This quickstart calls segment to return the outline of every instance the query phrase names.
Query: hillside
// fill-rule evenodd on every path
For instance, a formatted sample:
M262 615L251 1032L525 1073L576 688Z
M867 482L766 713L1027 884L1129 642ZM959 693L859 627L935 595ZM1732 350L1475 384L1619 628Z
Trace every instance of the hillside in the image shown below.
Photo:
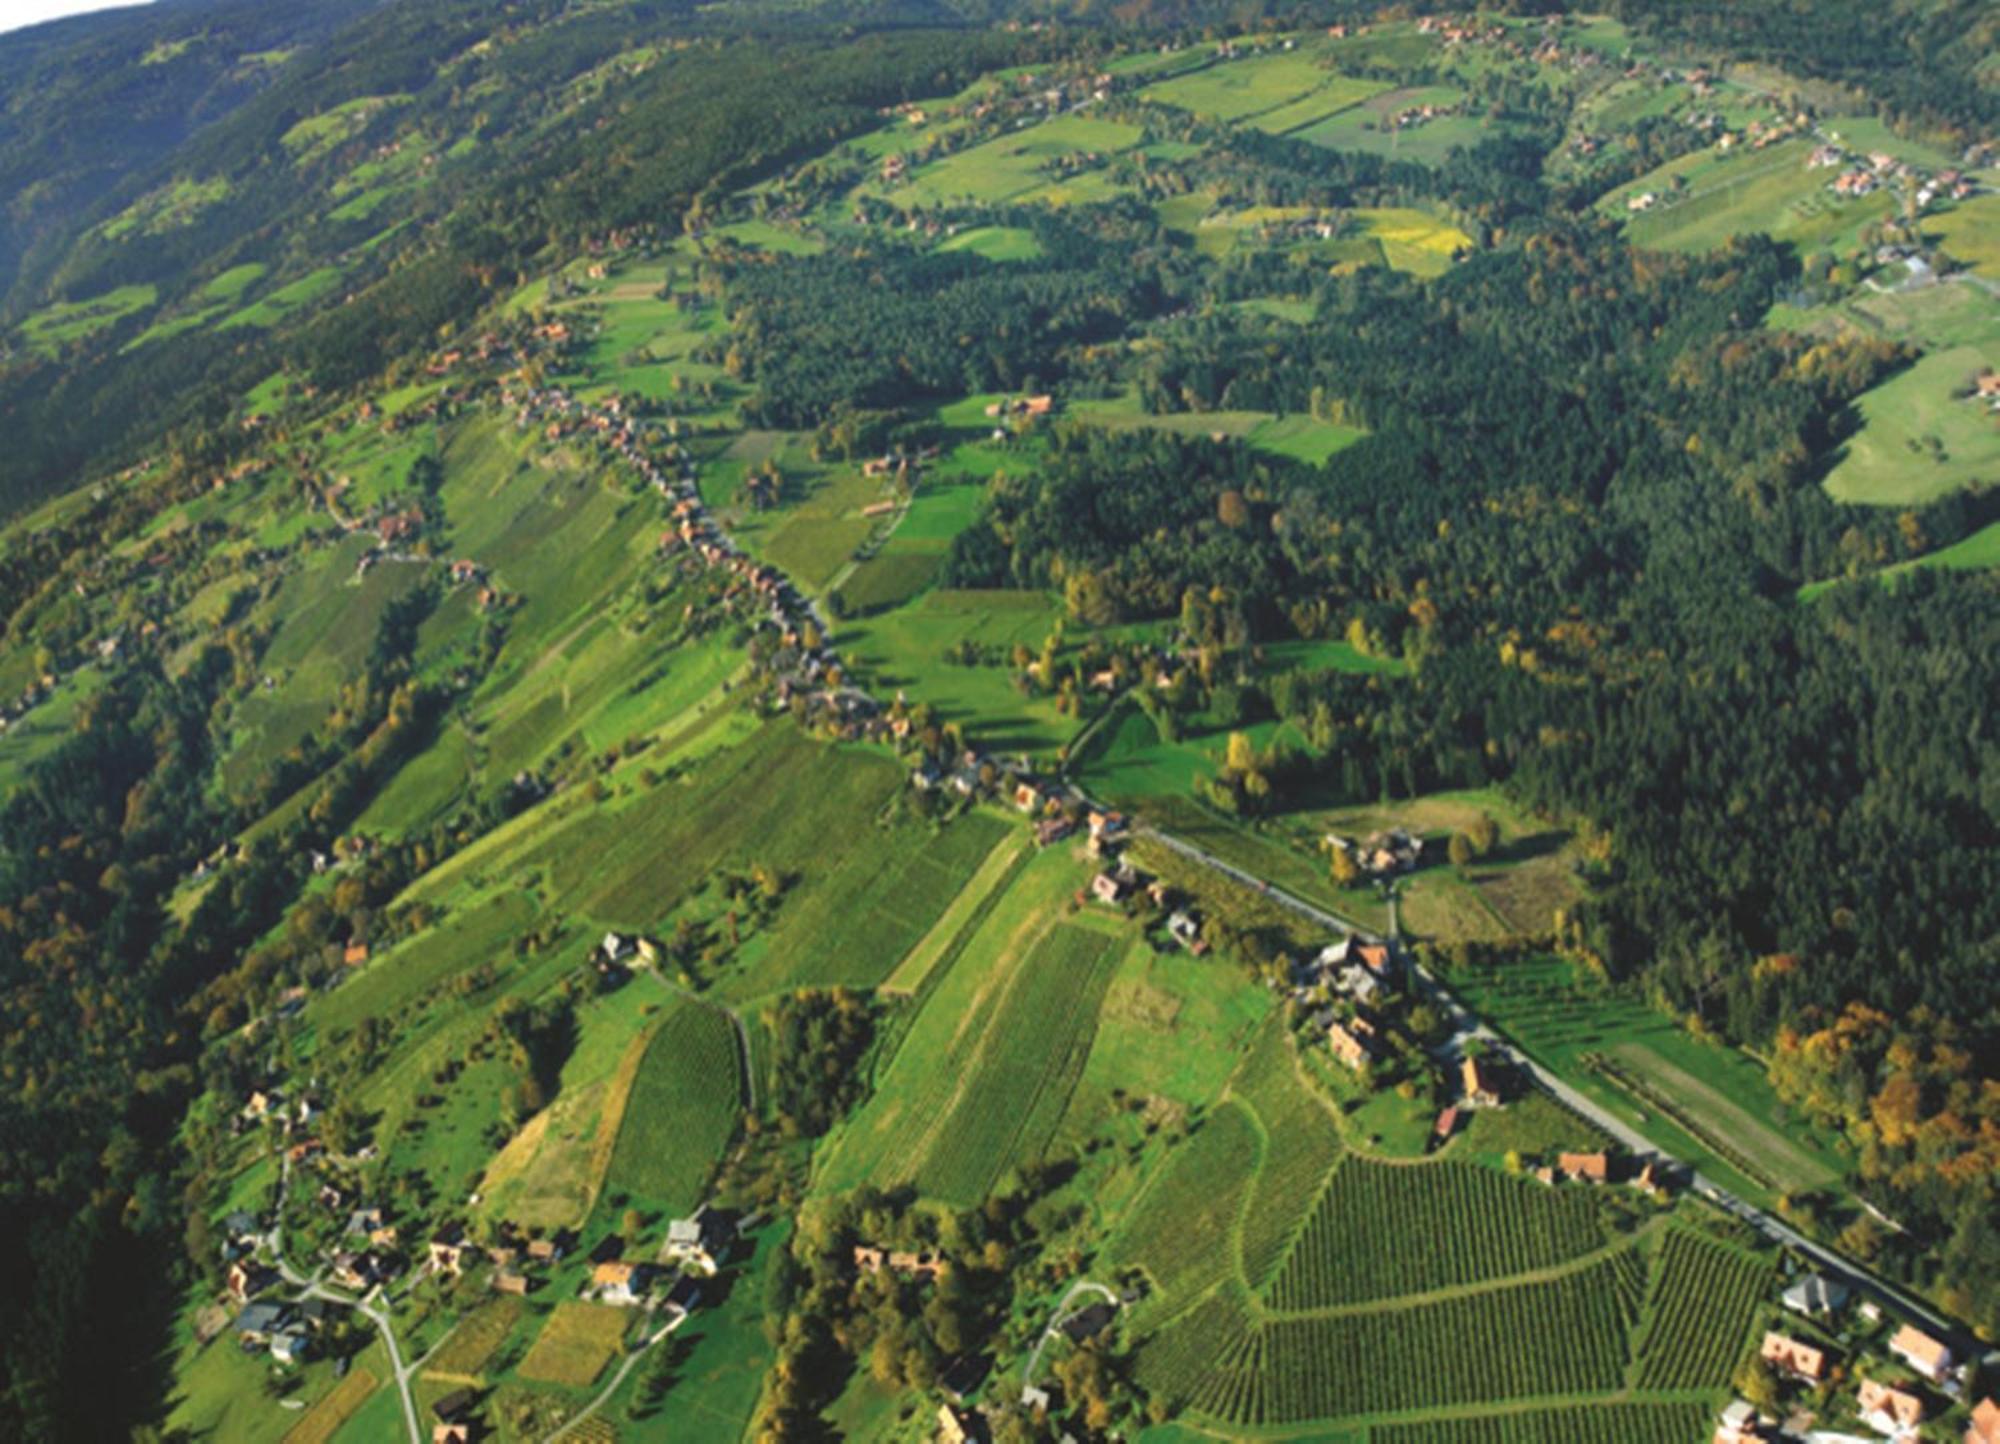
M183 2L0 38L0 71L35 89L0 116L0 412L15 442L0 458L0 1280L0 1437L383 1441L464 1419L481 1439L1310 1437L1359 1444L1677 1444L1711 1436L1732 1399L1858 1429L1891 1385L1955 1440L1992 1383L1974 1364L2000 1329L1999 453L2000 161L1977 7L1921 6L1907 54L1866 60L1880 20L1836 6L1822 34L1679 2L1535 16L951 6Z

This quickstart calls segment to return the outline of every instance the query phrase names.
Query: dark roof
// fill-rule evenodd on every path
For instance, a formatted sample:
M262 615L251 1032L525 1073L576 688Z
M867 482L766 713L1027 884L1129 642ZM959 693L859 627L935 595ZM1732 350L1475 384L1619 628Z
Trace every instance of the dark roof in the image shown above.
M234 1326L238 1332L267 1333L282 1327L294 1317L294 1310L290 1304L274 1301L259 1301L247 1305L237 1316Z
M1116 1308L1110 1303L1100 1300L1070 1315L1062 1321L1061 1330L1072 1342L1081 1343L1093 1337L1104 1329L1116 1314Z
M432 1412L440 1421L451 1422L460 1418L471 1409L476 1399L474 1390L462 1387L439 1398L432 1406Z

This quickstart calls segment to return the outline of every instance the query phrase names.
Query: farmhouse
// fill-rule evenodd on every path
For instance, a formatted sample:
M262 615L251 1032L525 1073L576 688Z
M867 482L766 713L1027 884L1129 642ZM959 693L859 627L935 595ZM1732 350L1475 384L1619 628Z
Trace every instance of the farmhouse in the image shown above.
M1925 1418L1926 1410L1923 1400L1914 1394L1864 1377L1859 1383L1857 1410L1863 1421L1878 1432L1893 1438L1912 1437Z
M459 1225L451 1225L440 1231L428 1244L428 1264L432 1272L448 1274L455 1277L461 1273L466 1255L471 1247Z
M1128 879L1114 872L1101 872L1092 879L1091 892L1098 900L1114 906L1122 904L1131 894L1134 884Z
M602 1303L622 1307L629 1307L643 1302L651 1282L653 1270L649 1265L637 1262L611 1261L598 1264L594 1267L589 1288Z
M1949 1346L1906 1323L1890 1340L1889 1351L1905 1360L1911 1368L1933 1382L1942 1382L1952 1369L1954 1361Z
M718 1269L717 1256L725 1251L734 1236L734 1227L727 1218L703 1205L691 1217L670 1221L663 1253L667 1259L693 1266L711 1275Z
M1503 1101L1498 1075L1477 1057L1467 1055L1463 1060L1461 1069L1464 1099L1468 1105L1476 1107L1499 1107Z
M1168 919L1168 931L1177 943L1194 955L1201 956L1207 952L1209 944L1202 938L1200 922L1190 913L1183 909L1174 912Z
M1441 1145L1452 1137L1456 1130L1459 1122L1460 1112L1456 1106L1447 1106L1439 1114L1435 1122L1432 1137L1433 1145Z
M278 1277L275 1271L254 1261L245 1260L232 1265L226 1276L226 1287L230 1295L240 1302L246 1301L276 1283Z
M1603 1183L1609 1180L1610 1161L1607 1153L1600 1151L1591 1153L1559 1153L1556 1167L1560 1174L1570 1178L1586 1180L1595 1183Z
M1335 1019L1327 1025L1328 1046L1335 1057L1351 1070L1358 1070L1372 1062L1375 1055L1373 1026L1358 1018L1348 1024Z
M1825 1351L1776 1332L1766 1332L1763 1337L1758 1356L1781 1374L1813 1384L1822 1383L1826 1374L1827 1359Z
M291 1304L269 1301L248 1303L237 1315L232 1328L245 1343L260 1345L268 1343L275 1335L291 1326L296 1318L296 1312Z

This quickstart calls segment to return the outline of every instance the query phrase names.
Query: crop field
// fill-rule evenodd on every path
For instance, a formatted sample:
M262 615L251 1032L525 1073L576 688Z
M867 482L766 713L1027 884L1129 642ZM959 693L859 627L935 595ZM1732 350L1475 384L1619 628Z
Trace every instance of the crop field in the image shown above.
M1385 82L1356 77L1333 75L1313 90L1293 101L1256 115L1249 123L1257 129L1272 134L1287 134L1299 131L1365 102L1388 88Z
M1131 1209L1109 1251L1120 1264L1141 1267L1151 1277L1161 1298L1171 1307L1185 1303L1228 1278L1235 1260L1228 1245L1262 1151L1257 1130L1249 1114L1236 1103L1225 1102L1217 1108L1171 1153L1153 1181Z
M1024 832L1006 828L987 857L983 859L927 933L901 957L891 975L881 985L884 992L911 994L923 988L933 972L964 946L1028 859L1029 840Z
M1662 198L1652 210L1631 216L1626 233L1634 245L1663 250L1707 251L1721 244L1734 234L1760 230L1800 246L1827 245L1894 210L1894 199L1882 190L1857 200L1840 200L1826 189L1832 173L1805 167L1813 143L1794 138L1759 152L1739 151L1724 157L1708 150L1672 161L1607 197L1599 206L1608 213L1624 217L1627 196L1649 190ZM1686 180L1685 189L1675 187L1676 177Z
M1394 1309L1393 1314L1368 1311L1278 1320L1235 1333L1208 1336L1213 1359L1190 1379L1166 1386L1168 1394L1183 1392L1194 1409L1234 1427L1295 1424L1317 1419L1582 1392L1611 1392L1621 1387L1627 1358L1626 1337L1638 1310L1645 1272L1635 1252L1628 1248L1584 1269L1548 1280L1497 1288Z
M1932 501L1977 481L2000 480L2000 426L1982 403L1965 395L1974 376L2000 359L2000 334L1984 345L1970 344L1930 353L1891 379L1863 394L1856 403L1865 424L1846 444L1846 454L1825 479L1826 490L1839 501L1874 505L1913 506Z
M590 1303L565 1302L558 1305L517 1370L526 1379L578 1388L590 1386L620 1350L629 1317L625 1310Z
M813 591L823 590L882 524L882 518L863 516L863 508L884 498L883 484L856 471L818 483L804 500L782 510L768 528L746 526L740 531L746 546L789 574L798 585Z
M1079 114L1067 114L1041 124L1015 131L970 147L919 168L906 183L887 193L886 199L903 208L965 201L991 203L1019 197L1051 182L1056 177L1051 165L1075 154L1114 154L1136 145L1142 136L1138 127Z
M1407 208L1358 209L1353 216L1362 223L1366 234L1378 241L1389 266L1428 278L1448 271L1455 253L1472 245L1471 237L1448 222L1418 210Z
M995 818L974 813L955 820L937 834L912 825L850 850L839 866L788 910L745 990L752 993L839 984L854 987L876 987L916 943L928 932L1011 828Z
M32 314L21 322L20 331L31 348L50 355L65 343L86 337L154 304L157 298L157 289L149 284L125 285L84 300L54 303Z
M942 721L960 721L970 741L994 752L1049 752L1069 741L1077 724L1057 711L1052 698L1024 695L1014 687L1011 665L971 666L945 661L947 651L962 640L1008 652L1017 642L1039 651L1061 608L1043 593L999 590L966 592L934 589L891 611L840 625L835 639L873 689L888 695L903 689L912 703L930 703Z
M823 1154L817 1172L832 1188L848 1188L902 1168L913 1172L922 1162L923 1146L951 1105L953 1091L986 1039L997 1038L989 1023L1053 925L1051 920L1074 881L1067 859L1052 850L1030 854L1019 869L1010 869L985 898L963 912L950 938L924 944L937 949L914 996L922 1003L893 1056L878 1073L875 1095Z
M849 615L863 615L892 608L911 600L929 585L943 559L943 547L935 545L898 546L899 539L893 539L887 548L857 565L853 572L839 587Z
M1555 1266L1605 1246L1592 1199L1580 1190L1554 1190L1481 1167L1448 1160L1420 1165L1397 1165L1353 1156L1335 1170L1270 1292L1270 1304L1281 1311L1309 1311L1479 1283Z
M1059 923L1030 954L966 1065L926 1145L915 1181L922 1194L970 1206L988 1195L997 1179L1011 1166L1039 1158L1053 1136L1089 1054L1103 997L1120 951L1120 939L1104 933Z
M970 252L995 261L1012 261L1037 259L1043 255L1043 248L1032 232L1022 228L995 225L976 227L949 238L937 248L942 252Z
M1302 412L1281 416L1268 411L1245 410L1189 412L1150 412L1143 409L1134 395L1077 401L1069 409L1074 418L1115 431L1156 430L1186 436L1218 436L1240 440L1258 450L1317 466L1367 434L1358 428L1319 420ZM1199 239L1212 233L1231 239L1236 231L1203 225L1193 232Z
M1242 1226L1241 1271L1251 1289L1262 1288L1282 1263L1344 1150L1332 1114L1299 1076L1288 1035L1274 1022L1265 1027L1232 1087L1237 1100L1250 1108L1264 1130L1263 1160L1253 1183Z
M531 898L511 890L446 917L442 924L376 958L333 993L315 1002L307 1014L323 1036L338 1036L368 1016L404 1020L416 1004L447 979L478 964L500 958L507 945L536 915Z
M845 858L874 844L871 830L861 830L903 782L901 769L875 755L835 749L803 736L788 718L766 723L752 739L705 758L686 778L664 782L620 806L574 813L564 826L540 833L527 861L548 866L554 884L574 899L577 909L609 925L642 930L653 926L698 889L705 869L761 864L787 874L823 877ZM679 859L679 866L662 871L661 858Z
M715 1008L688 1001L670 1012L649 1043L620 1126L606 1181L608 1187L660 1203L676 1213L689 1213L699 1202L710 1174L735 1132L741 1116L741 1064L735 1031L727 1016Z
M1233 121L1279 108L1331 82L1338 99L1367 84L1330 76L1311 53L1302 51L1274 51L1238 60L1223 61L1152 84L1140 92L1141 99L1224 121ZM1351 105L1359 95L1344 100Z
M235 313L218 323L217 330L247 327L262 329L275 325L293 311L310 304L329 293L340 283L342 272L338 267L329 266L320 268L268 294L252 305Z
M1772 1275L1770 1262L1679 1227L1667 1231L1656 1264L1650 1306L1653 1318L1638 1351L1638 1388L1665 1390L1720 1388L1726 1384L1748 1345L1748 1334Z
M298 1418L297 1422L283 1436L284 1444L322 1444L331 1439L374 1393L380 1382L370 1369L362 1367L353 1370Z
M1370 1425L1368 1444L1600 1444L1611 1440L1621 1444L1688 1444L1703 1437L1711 1424L1711 1409L1702 1403L1637 1401L1605 1403L1569 1402L1557 1409L1407 1423Z
M466 1315L426 1362L423 1370L427 1376L464 1380L476 1379L504 1343L522 1316L525 1308L519 1298L499 1295L483 1303Z

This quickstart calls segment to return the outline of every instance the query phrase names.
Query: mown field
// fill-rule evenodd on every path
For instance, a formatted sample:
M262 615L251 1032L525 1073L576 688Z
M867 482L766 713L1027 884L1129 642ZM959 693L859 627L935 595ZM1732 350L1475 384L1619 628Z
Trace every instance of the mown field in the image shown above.
M1857 403L1864 425L1846 444L1844 456L1825 478L1826 490L1839 501L1874 505L1917 506L1976 482L2000 479L2000 428L1985 404L1967 395L1975 376L2000 360L2000 335L1987 345L1963 345L1930 353L1888 381L1863 394Z
M1009 1166L1037 1158L1054 1136L1091 1049L1099 1010L1124 943L1113 932L1056 919L1059 901L1078 881L1068 860L1052 849L1033 860L1008 886L1003 905L977 910L967 921L975 930L962 944L952 944L943 973L926 980L923 1003L865 1108L830 1145L816 1176L829 1189L900 1179L914 1182L925 1195L962 1204L978 1201Z

